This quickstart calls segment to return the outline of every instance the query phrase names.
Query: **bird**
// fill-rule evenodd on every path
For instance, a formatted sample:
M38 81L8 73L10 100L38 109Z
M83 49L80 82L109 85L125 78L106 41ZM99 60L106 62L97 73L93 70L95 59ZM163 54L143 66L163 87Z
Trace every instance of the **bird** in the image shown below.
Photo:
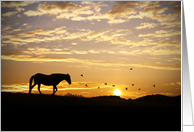
M154 87L156 86L154 85L153 85Z
M115 87L115 85L111 85L114 87Z
M142 88L137 89L140 90Z
M131 85L134 86L134 84Z
M125 89L128 90L128 88Z
M132 68L129 69L132 70Z
M83 74L80 75L83 77Z
M87 84L84 85L87 87Z
M107 83L104 84L107 85Z
M100 88L99 86L98 89Z

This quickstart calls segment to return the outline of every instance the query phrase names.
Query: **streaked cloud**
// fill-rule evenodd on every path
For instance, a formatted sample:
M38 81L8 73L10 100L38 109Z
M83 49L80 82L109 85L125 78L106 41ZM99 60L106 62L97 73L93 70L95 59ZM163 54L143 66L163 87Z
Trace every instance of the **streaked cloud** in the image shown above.
M139 67L143 67L156 69L171 70L181 70L181 63L180 63L173 65L170 66L166 65L155 65L143 63L128 63L114 62L110 62L99 60L88 60L72 58L58 58L42 56L38 56L36 57L28 55L24 55L8 54L2 54L1 57L1 59L7 60L20 61L28 61L45 62L60 62L77 63L82 63L86 65L90 65L107 66L125 66L129 67L134 66Z
M167 30L161 30L157 31L153 32L155 33L145 34L139 34L139 37L169 37L177 35L181 35L181 31L177 31Z

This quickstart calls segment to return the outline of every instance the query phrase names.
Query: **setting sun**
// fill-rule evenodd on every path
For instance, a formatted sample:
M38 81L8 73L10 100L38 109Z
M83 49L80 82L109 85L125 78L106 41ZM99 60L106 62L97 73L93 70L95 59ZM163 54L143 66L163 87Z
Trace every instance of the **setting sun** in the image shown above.
M119 96L121 93L122 92L118 89L117 89L115 90L114 91L114 95Z

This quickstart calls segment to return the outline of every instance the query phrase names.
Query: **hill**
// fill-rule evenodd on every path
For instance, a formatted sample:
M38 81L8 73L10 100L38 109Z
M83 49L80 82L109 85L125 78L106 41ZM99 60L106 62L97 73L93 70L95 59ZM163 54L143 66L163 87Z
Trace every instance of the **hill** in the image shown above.
M159 95L147 96L139 98L135 100L126 100L121 98L117 96L102 96L90 98L86 98L79 96L55 96L47 95L15 93L3 93L2 91L1 96L1 123L1 130L6 130L10 131L15 130L21 131L23 130L27 131L30 130L34 131L37 130L52 131L59 130L63 131L66 130L70 131L71 130L75 131L79 130L86 131L100 130L105 131L105 130L112 131L119 131L123 130L128 131L181 131L181 100L180 96L174 97L170 97Z

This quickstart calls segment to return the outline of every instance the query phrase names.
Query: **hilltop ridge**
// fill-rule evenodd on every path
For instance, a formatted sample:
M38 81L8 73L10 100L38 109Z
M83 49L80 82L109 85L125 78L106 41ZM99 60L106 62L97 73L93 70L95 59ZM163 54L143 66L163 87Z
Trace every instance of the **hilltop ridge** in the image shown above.
M27 130L36 131L54 131L58 130L63 131L94 131L92 130L99 131L150 131L181 131L181 101L180 96L174 97L168 97L159 95L147 96L134 100L130 100L123 99L118 96L102 96L90 98L86 98L79 96L56 96L35 94L11 93L7 93L1 92L1 114L2 130L15 131L29 131ZM170 103L165 103L167 99ZM160 101L163 97L164 101ZM149 99L153 97L153 100ZM176 100L174 101L169 101L171 100ZM10 125L10 121L12 122Z

